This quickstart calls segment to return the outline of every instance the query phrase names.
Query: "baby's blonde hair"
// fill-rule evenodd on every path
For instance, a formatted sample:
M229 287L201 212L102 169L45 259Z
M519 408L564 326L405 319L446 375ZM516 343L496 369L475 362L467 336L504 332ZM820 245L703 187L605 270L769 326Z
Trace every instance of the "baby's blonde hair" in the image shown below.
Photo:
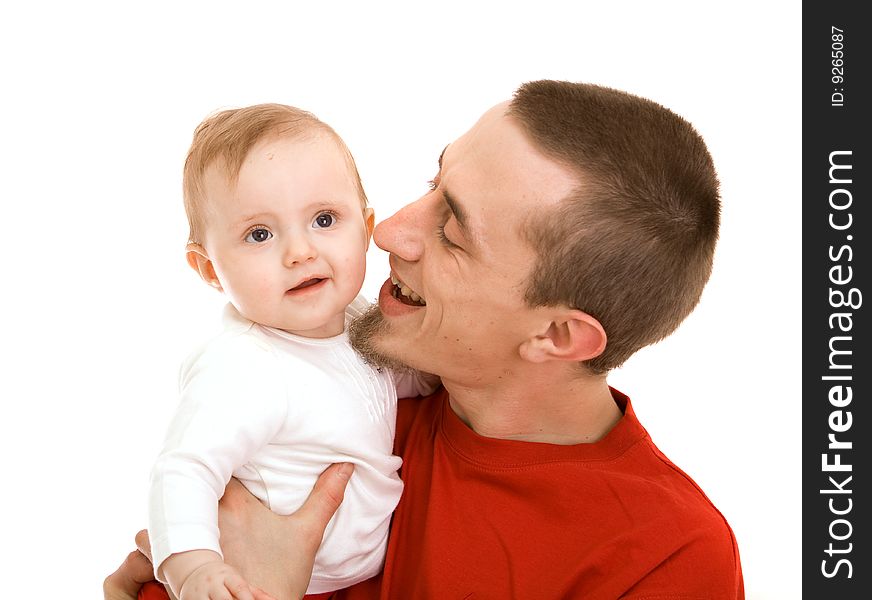
M202 243L206 222L207 203L204 180L206 170L213 165L223 170L231 184L235 184L244 161L253 146L261 140L270 136L289 137L293 139L304 139L308 136L326 135L333 139L345 155L349 170L360 197L362 208L366 208L367 200L354 159L344 142L334 130L311 113L295 107L273 103L269 103L221 111L209 116L197 127L185 162L183 174L183 189L184 205L190 228L189 242Z

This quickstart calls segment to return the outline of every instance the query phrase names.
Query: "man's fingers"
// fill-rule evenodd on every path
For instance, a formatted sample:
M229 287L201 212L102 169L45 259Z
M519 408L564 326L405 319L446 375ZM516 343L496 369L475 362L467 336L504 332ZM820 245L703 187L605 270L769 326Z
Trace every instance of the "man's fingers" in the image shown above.
M142 554L148 559L150 564L152 561L152 557L149 537L147 530L141 530L135 535L135 540L137 547Z
M104 600L131 600L136 598L138 591L144 583L153 579L152 565L140 551L136 550L130 553L118 569L104 580Z
M313 529L312 534L317 536L317 541L319 545L325 528L343 500L346 487L354 469L353 463L338 463L331 466L321 474L308 498L295 515L308 523Z

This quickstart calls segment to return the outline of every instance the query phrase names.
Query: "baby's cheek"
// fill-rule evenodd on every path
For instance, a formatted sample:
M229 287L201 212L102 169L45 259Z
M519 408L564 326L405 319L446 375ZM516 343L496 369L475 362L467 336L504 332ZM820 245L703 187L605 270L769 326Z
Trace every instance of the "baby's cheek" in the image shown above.
M235 290L235 294L244 305L248 308L249 312L262 310L270 303L270 298L284 292L280 288L281 282L262 276L250 276L241 281Z
M360 256L350 256L341 261L340 266L340 271L339 276L347 278L351 278L355 280L359 278L362 279L366 266L365 255Z

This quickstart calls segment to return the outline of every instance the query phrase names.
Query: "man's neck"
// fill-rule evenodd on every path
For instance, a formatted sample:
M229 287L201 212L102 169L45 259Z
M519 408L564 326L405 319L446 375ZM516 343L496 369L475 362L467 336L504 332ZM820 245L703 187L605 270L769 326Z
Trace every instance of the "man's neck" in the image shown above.
M479 382L472 386L442 378L449 395L451 407L461 420L482 436L495 438L565 445L596 442L607 434L623 415L612 397L604 376L579 375L557 367L523 374L483 385Z

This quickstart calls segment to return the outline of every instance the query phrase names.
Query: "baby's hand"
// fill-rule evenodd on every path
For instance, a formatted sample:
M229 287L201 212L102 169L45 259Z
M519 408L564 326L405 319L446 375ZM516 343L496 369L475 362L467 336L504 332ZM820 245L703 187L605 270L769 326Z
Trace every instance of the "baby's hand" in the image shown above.
M196 568L185 580L180 591L180 600L254 600L253 592L249 585L235 569L221 561L210 561Z

